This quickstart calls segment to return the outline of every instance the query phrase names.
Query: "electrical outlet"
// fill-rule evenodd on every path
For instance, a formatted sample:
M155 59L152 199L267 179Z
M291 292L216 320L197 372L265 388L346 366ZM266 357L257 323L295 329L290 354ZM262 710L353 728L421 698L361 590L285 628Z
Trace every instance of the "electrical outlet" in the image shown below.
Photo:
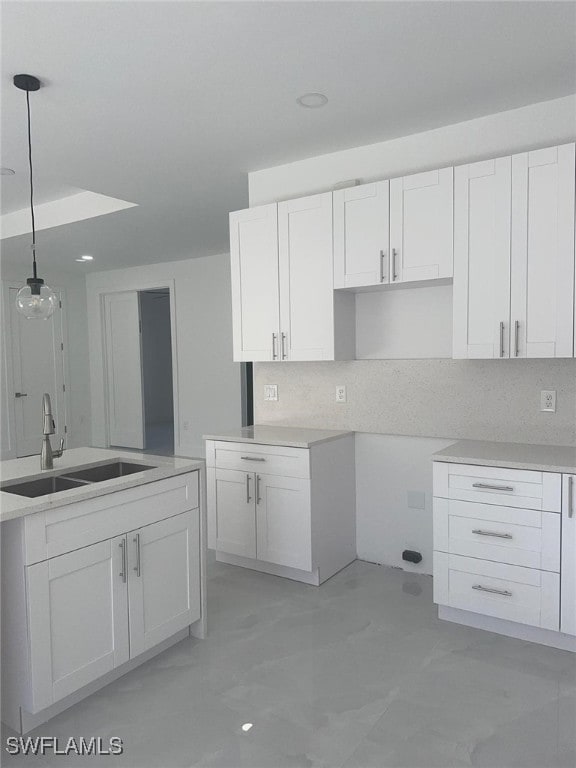
M264 401L278 401L278 385L264 385Z
M550 390L542 390L541 392L540 407L541 412L556 412L556 391Z
M346 390L346 386L344 385L339 385L337 386L336 387L336 402L343 403L345 403L347 399Z

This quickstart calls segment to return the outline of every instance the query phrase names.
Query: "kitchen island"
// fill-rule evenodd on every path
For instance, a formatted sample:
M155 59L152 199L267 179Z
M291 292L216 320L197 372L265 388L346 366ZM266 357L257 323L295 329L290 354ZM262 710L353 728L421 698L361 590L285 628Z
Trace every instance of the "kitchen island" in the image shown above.
M38 456L1 462L0 508L2 559L2 720L14 730L25 733L190 634L201 639L205 633L205 556L206 546L204 461L195 459L161 457L132 452L90 448L68 450L51 471L41 471Z

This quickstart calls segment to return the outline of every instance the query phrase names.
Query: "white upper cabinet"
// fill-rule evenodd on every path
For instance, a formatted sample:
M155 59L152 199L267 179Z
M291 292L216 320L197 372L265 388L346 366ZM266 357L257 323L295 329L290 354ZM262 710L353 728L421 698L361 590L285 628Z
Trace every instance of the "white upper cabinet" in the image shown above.
M334 239L334 288L347 288L389 283L390 260L389 245L389 181L381 181L338 191L333 193Z
M390 282L406 282L452 277L453 271L453 168L445 168L390 180Z
M280 267L280 356L284 361L335 360L334 327L332 211L332 193L325 193L278 204L279 261Z
M275 359L278 353L279 315L278 252L277 204L271 204L236 212L230 214L230 231L234 361L265 361Z
M511 157L507 157L462 166L455 168L454 276L453 297L453 358L496 358L509 356L510 246Z
M574 256L575 144L570 144L515 155L512 159L512 213L510 357L569 357L573 356Z

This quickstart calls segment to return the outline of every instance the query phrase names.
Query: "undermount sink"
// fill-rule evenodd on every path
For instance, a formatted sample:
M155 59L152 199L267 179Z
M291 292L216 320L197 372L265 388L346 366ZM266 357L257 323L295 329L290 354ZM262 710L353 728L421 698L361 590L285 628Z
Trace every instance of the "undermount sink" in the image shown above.
M122 461L113 461L100 465L86 468L77 471L65 472L59 475L18 482L10 481L0 485L1 491L31 498L39 497L71 489L85 487L91 484L113 479L157 468L152 465L138 464Z
M14 483L9 483L1 486L1 491L27 497L33 498L55 493L66 490L81 487L85 484L80 481L74 480L61 476L54 476Z
M87 482L100 482L121 477L157 468L151 465L136 464L123 461L115 461L94 467L90 467L74 472L67 472L65 477Z

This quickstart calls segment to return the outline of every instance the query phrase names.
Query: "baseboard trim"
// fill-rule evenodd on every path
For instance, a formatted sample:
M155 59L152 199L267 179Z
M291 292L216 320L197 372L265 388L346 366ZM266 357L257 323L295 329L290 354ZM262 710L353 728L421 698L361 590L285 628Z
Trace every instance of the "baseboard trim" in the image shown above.
M530 626L446 606L438 605L438 615L440 619L499 634L534 643L572 652L576 652L576 637L562 633Z

